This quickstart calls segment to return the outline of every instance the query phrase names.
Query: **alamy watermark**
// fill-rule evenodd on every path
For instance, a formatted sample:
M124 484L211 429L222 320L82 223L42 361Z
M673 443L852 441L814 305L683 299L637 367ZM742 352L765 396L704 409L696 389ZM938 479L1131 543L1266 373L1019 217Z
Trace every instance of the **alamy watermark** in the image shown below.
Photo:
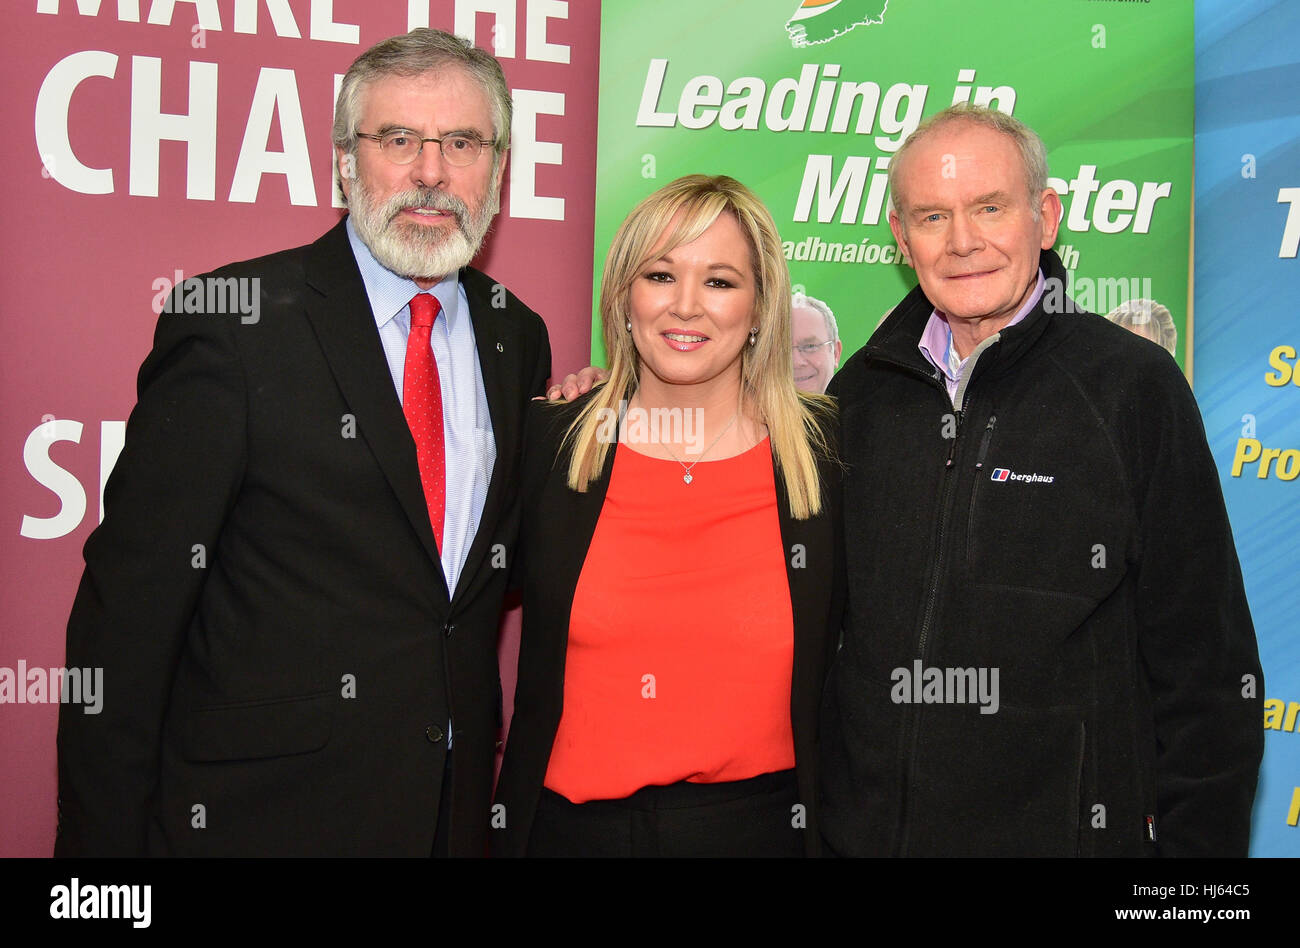
M999 669L995 667L924 667L920 659L913 661L911 668L899 667L892 670L891 700L896 704L979 704L981 714L995 714L999 707Z
M1051 276L1045 280L1042 302L1045 312L1073 314L1083 311L1104 314L1131 300L1150 300L1154 298L1152 280L1146 277L1073 277L1067 282Z
M67 885L56 885L51 888L50 917L56 919L129 919L134 928L148 928L151 923L151 884L109 885L82 884L78 877L72 877Z
M178 271L177 280L174 284L165 277L155 280L153 288L159 292L154 299L156 311L173 315L239 315L241 323L247 325L259 323L260 317L260 277L193 277L181 279Z
M0 704L44 704L49 703L82 704L84 714L98 714L102 711L103 693L103 668L47 668L37 667L28 668L26 661L19 659L16 668L0 667Z
M629 407L626 400L621 400L618 409L604 408L600 413L596 438L602 443L659 444L682 444L687 454L700 454L704 449L704 410L700 408L653 408Z

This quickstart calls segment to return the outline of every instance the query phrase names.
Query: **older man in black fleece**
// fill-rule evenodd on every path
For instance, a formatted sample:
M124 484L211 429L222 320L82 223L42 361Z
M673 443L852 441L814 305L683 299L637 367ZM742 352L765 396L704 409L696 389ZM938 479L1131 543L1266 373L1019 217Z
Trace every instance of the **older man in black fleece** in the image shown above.
M890 227L921 284L902 301L829 386L841 405L850 614L828 687L822 738L822 830L831 849L843 855L1245 856L1261 749L1261 676L1255 637L1215 467L1192 393L1173 359L1159 347L1076 307L1064 294L1066 271L1053 251L1061 205L1046 183L1046 152L1037 136L1017 120L986 109L957 105L917 129L892 160Z

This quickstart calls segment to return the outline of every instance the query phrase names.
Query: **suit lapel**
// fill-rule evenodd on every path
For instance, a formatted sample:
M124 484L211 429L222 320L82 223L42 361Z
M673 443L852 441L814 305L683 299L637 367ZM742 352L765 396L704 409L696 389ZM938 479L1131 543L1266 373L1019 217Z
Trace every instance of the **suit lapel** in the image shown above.
M557 477L567 501L573 505L573 516L564 520L564 543L574 551L582 551L580 556L563 555L559 557L559 567L564 571L557 579L560 588L570 590L570 604L586 560L612 477L612 471L619 445L613 443L607 452L600 476L590 481L585 492L579 493L569 490L566 483L568 459L567 451L557 465ZM566 615L564 625L564 637L567 648L568 619Z
M521 381L524 375L517 335L510 331L510 321L504 308L493 305L493 284L484 274L466 267L459 275L465 290L474 331L476 348L496 446L496 457L482 514L452 600L457 603L472 595L490 575L479 566L487 555L496 532L495 527L503 513L517 473L519 436L524 395Z
M794 629L791 697L792 725L797 728L802 716L796 702L804 687L804 681L816 661L816 649L824 637L816 625L824 619L816 607L825 597L824 586L831 581L825 566L829 558L826 554L831 545L825 516L800 520L793 519L784 477L773 455L773 468L784 560L786 567Z
M415 446L391 380L391 376L362 279L350 246L343 221L313 244L307 260L306 282L318 295L307 295L306 313L339 388L355 416L357 430L371 450L441 578L443 572L420 479ZM440 587L446 597L445 579Z

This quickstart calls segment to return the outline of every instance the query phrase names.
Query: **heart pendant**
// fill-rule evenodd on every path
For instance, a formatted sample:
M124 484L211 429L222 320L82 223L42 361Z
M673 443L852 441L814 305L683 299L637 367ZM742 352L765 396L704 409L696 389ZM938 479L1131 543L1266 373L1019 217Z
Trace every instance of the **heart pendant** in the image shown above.
M688 472L683 475L684 482L688 485L692 482L693 478L691 474Z

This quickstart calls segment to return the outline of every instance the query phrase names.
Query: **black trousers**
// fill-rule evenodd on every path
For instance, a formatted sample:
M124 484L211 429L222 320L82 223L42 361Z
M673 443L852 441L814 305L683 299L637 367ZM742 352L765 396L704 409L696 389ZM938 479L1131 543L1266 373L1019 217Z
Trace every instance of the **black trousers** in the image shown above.
M543 787L530 836L528 856L550 857L801 857L805 854L803 822L794 770L765 774L747 780L715 784L679 783L662 787L645 787L625 799L575 804Z

